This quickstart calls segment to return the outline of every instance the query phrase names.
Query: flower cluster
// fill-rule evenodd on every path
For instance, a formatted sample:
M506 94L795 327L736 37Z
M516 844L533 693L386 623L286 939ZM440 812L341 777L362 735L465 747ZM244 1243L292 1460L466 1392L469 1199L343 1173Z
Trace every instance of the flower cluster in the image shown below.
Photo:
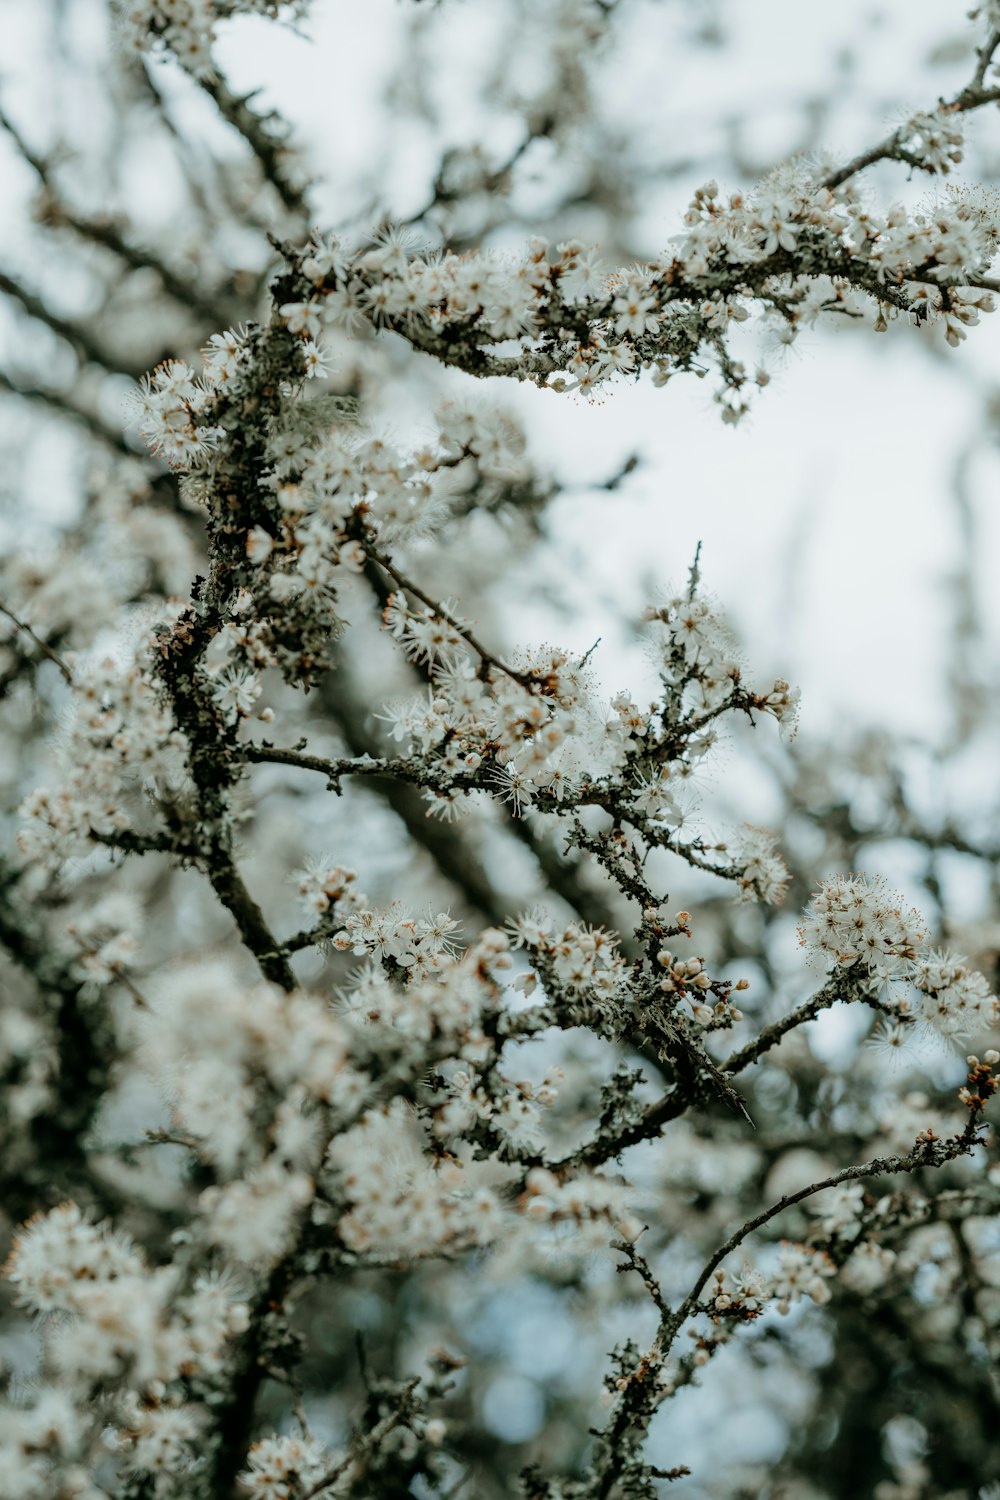
M145 653L127 663L107 658L78 672L73 685L71 714L60 748L60 760L66 774L56 789L37 788L26 800L21 811L27 821L18 839L24 854L53 871L97 841L113 845L132 829L146 799L156 803L176 792L186 776L186 743L152 674L150 658Z
M743 669L734 635L711 601L698 593L696 576L686 594L675 594L661 605L648 607L644 617L654 625L657 668L669 696L669 716L679 720L683 709L694 710L699 730L726 707L747 707L772 716L788 733L794 733L800 697L799 691L780 678L769 692L747 698L741 691ZM701 736L697 746L700 753L711 746L711 738Z
M746 1264L737 1274L721 1267L714 1273L707 1297L708 1305L713 1314L749 1322L759 1315L773 1295L770 1281L760 1270Z
M352 250L337 239L314 239L294 256L293 267L300 298L282 303L279 312L288 330L310 341L325 327L350 327L362 319L403 333L414 345L478 375L505 374L587 393L616 374L651 369L658 383L693 365L696 354L715 353L729 394L722 413L733 421L742 409L736 396L746 383L746 369L727 352L723 337L746 319L754 302L785 325L789 337L826 310L851 308L859 295L876 302L880 317L911 309L921 321L942 321L948 334L993 307L989 293L975 289L996 251L998 214L987 199L957 192L913 216L899 206L880 216L863 204L850 186L834 191L802 163L779 170L750 193L723 200L714 181L697 190L685 218L686 229L659 261L598 276L593 253L580 243L532 241L523 260L510 262L487 255L423 254L401 234L386 235L372 246ZM899 133L894 152L936 171L955 161L959 137L949 115L918 116ZM567 332L586 323L585 335Z
M67 927L68 936L80 946L79 966L88 979L98 983L105 983L131 966L135 960L141 923L141 912L138 902L126 892L109 892L106 896L77 915Z
M468 627L447 607L411 608L400 595L392 595L384 615L386 625L412 660L429 663L433 689L429 698L391 707L392 735L423 755L437 772L437 784L427 788L432 808L446 815L454 811L454 793L481 786L491 788L519 812L536 802L547 806L571 797L586 773L592 778L612 766L617 736L616 725L607 726L586 670L556 647L518 653L509 664L494 663L485 674L477 670Z
M558 1096L558 1086L564 1075L560 1067L552 1067L537 1084L527 1080L510 1081L491 1068L487 1078L481 1069L468 1067L454 1071L446 1082L451 1095L434 1111L432 1127L435 1136L443 1140L460 1141L471 1132L477 1132L479 1122L486 1122L494 1133L499 1147L504 1139L513 1144L515 1151L538 1144L541 1136L541 1110L553 1104Z
M263 690L262 675L265 669L279 664L274 639L266 621L255 616L253 595L244 588L232 600L224 622L214 636L202 660L204 679L215 705L225 722L230 725L252 714ZM267 722L267 710L262 713Z
M199 1195L203 1239L240 1266L273 1264L285 1253L304 1214L350 1252L384 1259L403 1255L420 1226L425 1253L494 1239L504 1218L494 1186L511 1174L489 1155L481 1159L469 1155L461 1135L471 1116L492 1122L497 1146L534 1137L535 1094L550 1100L554 1081L538 1089L508 1080L496 1068L496 1015L500 994L491 972L504 968L507 941L500 932L486 933L465 953L454 955L450 919L441 915L420 927L406 923L406 947L393 943L394 914L377 912L351 893L357 951L382 957L356 975L336 1011L318 997L259 984L248 993L221 965L180 970L150 994L148 1006L130 1028L138 1057L170 1100L173 1137L211 1166L218 1180ZM345 920L343 898L354 883L346 871L326 871L324 916ZM402 1101L424 1079L419 1119ZM453 1143L446 1159L430 1147L433 1138ZM318 865L306 878L313 891L322 883Z
M20 1298L37 1313L78 1312L81 1289L110 1282L124 1276L137 1276L143 1271L142 1260L136 1248L120 1234L106 1226L89 1223L75 1204L67 1203L49 1214L35 1219L17 1240L5 1271L6 1276L18 1289Z
M477 407L450 400L440 408L438 414L439 439L444 452L449 458L469 461L483 479L501 483L508 483L525 480L531 472L525 457L525 436L515 417L502 407ZM431 466L427 459L421 458L422 463Z
M739 882L742 898L747 901L759 899L769 905L778 904L784 896L788 878L788 871L784 861L776 848L776 839L769 831L747 826L739 831L739 856L742 866Z
M873 1239L865 1238L855 1245L840 1273L841 1284L848 1290L862 1296L867 1296L885 1286L897 1261L897 1252Z
M389 442L359 433L331 398L306 399L301 380L316 372L315 341L308 337L315 319L305 304L285 304L278 325L295 337L292 349L296 380L281 379L279 409L265 427L266 464L254 473L255 513L234 559L242 586L232 591L226 628L216 637L207 670L215 673L218 702L231 719L249 714L260 692L259 670L276 663L290 681L304 682L326 665L341 624L336 611L339 590L391 544L406 546L437 532L454 511L490 502L528 478L521 429L508 414L487 414L454 402L442 406L437 439L408 455ZM290 353L261 331L231 330L210 341L201 377L180 362L162 366L147 379L136 399L138 427L154 451L185 473L188 498L214 513L219 480L230 485L243 462L233 434L246 411L259 409L258 381L273 379L267 361Z
M308 861L291 879L305 914L315 918L324 918L332 911L332 921L340 925L347 913L363 909L368 905L367 898L355 888L357 873L328 859L315 859Z
M216 382L223 389L229 380L239 352L235 347L225 358L206 363L205 375L199 379L188 364L177 360L165 362L144 379L134 400L136 426L151 448L173 468L182 469L197 466L205 457L222 434L220 429L197 420L210 403Z
M122 606L143 598L151 586L167 594L185 592L196 565L194 549L180 517L150 503L150 485L138 465L94 462L87 479L87 509L92 525L84 532L74 529L51 546L12 551L0 560L0 593L6 607L31 628L36 636L57 650L62 659L91 647L99 633L116 624ZM8 617L1 617L0 626L13 628Z
M137 1056L170 1101L173 1127L195 1152L224 1178L266 1165L269 1158L299 1166L314 1159L316 1147L310 1113L318 1104L331 1105L350 1115L365 1091L366 1079L353 1064L350 1029L326 1002L302 993L288 994L268 985L244 986L220 963L181 968L160 983L149 987L148 1009L135 1018L130 1032Z
M558 930L548 912L534 911L519 918L512 924L515 946L524 948L532 966L530 973L517 982L525 994L532 994L539 976L557 1006L594 1005L595 1011L604 1010L607 1025L615 1016L627 995L627 965L620 952L616 934L574 923Z
M0 579L6 604L45 638L67 643L74 648L89 645L97 633L114 622L119 602L108 588L106 579L95 561L68 546L45 558L28 558L22 553L15 553L0 562Z
M390 973L404 973L407 980L420 979L441 973L458 950L459 923L445 911L417 916L397 902L385 908L376 907L356 885L357 873L323 859L311 861L292 877L304 910L318 920L316 938L329 942L332 950L375 959ZM502 964L499 949L494 962Z
M333 1173L330 1192L339 1200L338 1235L349 1250L364 1254L367 1259L392 1261L492 1243L504 1225L505 1209L498 1190L512 1174L492 1161L476 1160L471 1151L434 1158L428 1155L420 1130L401 1106L367 1113L355 1128L337 1137L331 1146L327 1164Z
M867 984L887 1012L905 1023L913 1019L913 999L920 1001L916 1016L940 1036L957 1039L985 1030L997 1020L998 1002L984 977L955 956L925 948L927 935L920 913L911 908L878 877L840 876L823 884L812 898L806 917L799 929L800 942L826 963L840 970L864 975Z
M826 275L830 281L829 294L834 300L847 296L854 281L878 297L877 287L910 282L959 285L983 271L996 250L997 232L995 213L989 201L957 192L947 195L934 209L910 216L902 206L895 206L883 217L873 214L849 192L840 195L817 183L797 164L779 169L747 198L737 194L724 205L714 183L698 191L687 215L688 232L679 242L687 275L710 276L723 257L742 266L765 263L782 252L792 258L797 275ZM914 137L935 137L930 121L913 123Z
M839 876L824 883L814 895L799 931L800 943L828 962L845 969L857 965L873 979L882 982L899 977L908 977L927 936L920 914L887 886L880 877Z
M771 1278L772 1295L776 1298L779 1312L787 1312L796 1301L807 1298L820 1305L827 1303L831 1295L829 1280L835 1273L835 1264L824 1250L787 1242L781 1246L776 1266Z
M411 542L434 533L448 517L451 501L463 487L478 483L509 483L519 477L521 436L508 419L492 426L454 408L445 410L439 443L407 457L386 441L354 437L344 428L321 435L308 431L309 408L299 406L288 411L287 424L272 436L266 487L274 499L267 525L257 524L246 536L246 554L255 571L251 581L265 608L268 595L273 606L320 615L328 630L339 584L365 567L368 543ZM467 460L474 473L459 473Z
M359 955L369 955L408 971L412 977L421 978L439 972L445 959L451 956L455 948L453 937L458 925L446 912L416 917L398 903L383 909L371 908L362 896L358 905L347 915L344 927L334 933L330 941L334 949Z
M530 1221L547 1226L560 1238L572 1233L576 1253L587 1246L594 1249L607 1245L610 1230L626 1241L634 1240L641 1233L642 1225L629 1211L626 1185L620 1180L598 1173L580 1173L570 1181L560 1181L556 1175L542 1168L533 1168L527 1175L522 1210Z
M994 1024L1000 1014L1000 1003L982 974L970 968L965 961L947 953L931 952L916 963L912 981L922 997L919 1012L920 1018L941 1035L956 1039L981 1034Z
M306 1213L314 1198L315 1185L309 1174L297 1169L284 1158L288 1147L279 1144L274 1155L257 1168L251 1168L244 1176L204 1189L199 1199L207 1245L221 1249L230 1261L240 1266L274 1267L294 1244ZM295 1146L301 1149L302 1137L311 1145L308 1123L304 1129L293 1113L290 1122L299 1128L294 1133Z
M669 949L661 949L656 955L656 968L663 971L657 986L660 993L671 997L671 1009L680 1001L686 1001L692 1018L700 1027L713 1029L731 1026L743 1019L743 1013L730 999L731 985L727 982L713 981L701 957L679 958ZM747 981L741 979L736 986L739 991L749 987Z
M825 1235L840 1235L851 1231L856 1228L861 1217L864 1204L864 1189L862 1184L855 1181L840 1184L821 1195L816 1210L818 1222Z
M194 1468L202 1419L198 1405L185 1405L181 1390L199 1378L210 1381L223 1367L229 1341L248 1327L248 1308L228 1279L207 1272L185 1285L181 1267L175 1263L152 1269L132 1241L106 1224L92 1224L74 1203L67 1203L31 1221L18 1236L5 1269L20 1302L45 1320L44 1368L50 1383L40 1386L35 1404L6 1411L5 1482L11 1481L6 1455L19 1466L17 1495L29 1498L73 1491L60 1489L74 1470L98 1445L103 1425L124 1465L166 1480ZM105 1403L103 1423L83 1422L82 1413L99 1390Z
M648 842L684 850L674 839L692 809L683 784L716 743L714 720L725 712L765 713L793 730L799 695L780 679L768 693L746 689L734 641L723 621L693 589L646 613L659 632L652 649L663 688L663 699L642 710L624 691L612 698L610 714L598 699L586 667L556 648L520 653L503 662L486 655L451 603L412 605L401 591L390 595L383 620L410 659L426 667L431 691L413 701L388 705L385 714L394 739L403 743L413 764L428 768L420 779L433 812L452 819L473 792L487 791L509 803L518 817L528 810L565 815L582 806L602 807L628 820ZM725 843L715 846L714 859L739 885L743 899L781 900L786 870L768 833L746 828L729 856Z
M961 118L953 112L938 110L931 113L920 113L911 118L899 133L900 145L917 164L929 172L945 174L962 161L964 140Z
M754 1322L770 1304L781 1314L788 1314L794 1304L805 1298L821 1306L830 1301L829 1280L836 1274L836 1265L826 1252L803 1244L783 1241L773 1268L770 1272L746 1263L737 1273L720 1266L714 1273L706 1293L704 1307L714 1322Z
M240 1483L249 1494L262 1500L296 1500L303 1490L319 1481L323 1474L333 1467L335 1460L316 1440L290 1436L275 1436L255 1444L248 1453L249 1468L240 1475Z

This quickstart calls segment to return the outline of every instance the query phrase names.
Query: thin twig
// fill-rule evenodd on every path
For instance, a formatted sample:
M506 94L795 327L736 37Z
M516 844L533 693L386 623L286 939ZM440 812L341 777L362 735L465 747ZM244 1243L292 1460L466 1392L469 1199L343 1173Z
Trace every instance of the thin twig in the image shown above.
M45 641L40 638L32 627L7 606L0 602L0 612L13 622L16 628L27 636L42 654L47 659L56 665L67 684L73 686L73 677L70 669L66 663Z
M970 111L1000 100L1000 88L985 89L985 77L1000 42L1000 31L993 31L977 54L977 67L971 81L949 101L938 106L940 112L958 114ZM821 185L832 191L871 165L883 160L900 160L912 166L921 167L921 162L903 149L902 142L906 137L908 126L904 124L876 145L861 153L825 178Z
M389 557L374 546L368 539L363 544L367 555L387 572L401 588L412 594L436 615L450 625L478 655L484 664L500 671L531 692L538 692L540 685L538 677L532 673L514 668L489 651L465 624L452 615L446 608L401 573Z

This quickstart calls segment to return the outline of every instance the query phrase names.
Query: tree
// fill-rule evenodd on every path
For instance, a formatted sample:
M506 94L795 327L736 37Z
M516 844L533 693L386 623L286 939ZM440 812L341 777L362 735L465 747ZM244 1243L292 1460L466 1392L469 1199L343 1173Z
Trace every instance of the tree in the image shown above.
M420 207L335 233L309 230L311 185L286 121L228 83L218 55L239 11L280 27L306 7L247 0L127 0L97 76L115 81L91 154L38 145L10 108L1 121L33 185L37 265L0 276L30 330L2 378L13 405L71 430L80 497L2 565L12 838L0 870L0 939L5 953L3 1202L11 1237L0 1494L19 1500L504 1496L554 1500L636 1500L657 1495L984 1497L999 1483L997 1159L988 1119L997 1085L996 842L982 808L952 814L946 794L991 726L974 668L978 626L966 591L950 668L954 724L934 748L868 737L791 748L799 697L784 678L758 680L704 585L702 555L643 612L649 687L604 697L600 650L517 643L496 604L527 551L547 557L546 516L561 492L492 382L526 383L555 400L628 399L638 377L666 386L707 373L725 424L774 399L760 346L834 319L958 345L993 303L1000 217L987 189L946 189L913 209L873 204L864 175L880 163L941 178L962 161L964 125L1000 100L998 7L980 7L966 82L850 159L799 153L738 194L702 185L662 255L637 256L637 221L650 172L601 112L600 61L636 0L511 6L510 55L502 101L520 128L507 149L445 142ZM773 826L710 831L727 802L694 797L730 728L740 762L775 789ZM418 61L477 7L417 5L395 98L400 117L434 116L434 71ZM122 142L169 155L189 231L146 221ZM926 916L879 869L887 843L906 845ZM955 857L979 896L961 951L947 861ZM524 226L518 174L540 150L544 204ZM772 1429L754 1469L735 1427L762 1410ZM597 482L609 508L635 464ZM933 767L935 799L921 797L913 757ZM590 215L604 221L601 246L573 228ZM392 435L415 409L420 437Z

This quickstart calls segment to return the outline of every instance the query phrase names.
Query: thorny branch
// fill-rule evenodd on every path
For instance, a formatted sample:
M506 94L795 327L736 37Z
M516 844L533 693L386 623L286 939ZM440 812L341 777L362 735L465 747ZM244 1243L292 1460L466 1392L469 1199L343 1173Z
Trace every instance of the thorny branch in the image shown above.
M765 902L780 898L786 872L770 838L753 829L725 842L682 834L678 790L711 751L724 715L792 721L796 697L782 680L766 693L748 690L725 627L703 599L697 555L686 593L650 613L660 690L648 708L619 693L608 711L587 676L594 653L531 652L523 669L488 650L456 611L410 580L410 562L437 527L546 496L504 425L466 412L442 420L439 444L411 460L346 431L345 410L307 399L306 378L323 364L322 333L368 323L461 370L587 391L602 379L648 367L662 380L715 358L728 402L746 382L725 341L745 298L794 326L815 307L850 312L860 291L880 308L943 324L952 343L983 310L998 226L957 208L928 223L867 220L848 183L877 160L943 172L932 127L912 122L824 179L791 173L724 207L707 187L694 200L682 249L645 268L596 278L582 246L534 247L511 276L488 257L417 257L390 231L359 252L319 237L283 253L268 322L214 336L202 378L177 361L156 370L142 393L144 429L205 521L210 566L122 669L79 674L11 607L0 611L62 673L71 697L67 780L29 803L26 857L56 879L94 847L196 867L212 886L264 980L256 988L216 970L137 987L113 921L75 938L81 954L53 958L6 877L0 885L0 942L54 1010L63 1093L80 1084L79 1108L35 1129L97 1203L118 1206L86 1170L84 1134L97 1116L116 1050L102 987L120 984L142 1014L150 1071L170 1097L176 1123L148 1132L143 1144L185 1152L187 1227L156 1247L163 1267L63 1203L17 1240L10 1267L28 1307L96 1340L113 1330L113 1362L94 1376L63 1352L61 1367L93 1393L142 1493L158 1483L142 1454L194 1410L178 1471L199 1497L292 1483L298 1496L445 1493L485 1470L473 1440L430 1414L450 1391L444 1378L380 1381L364 1363L365 1414L336 1457L309 1438L297 1372L304 1354L291 1306L314 1283L462 1261L529 1231L609 1238L657 1308L661 1330L648 1354L619 1353L610 1387L618 1405L584 1470L525 1478L525 1492L551 1499L650 1495L649 1482L688 1472L645 1464L640 1445L654 1410L675 1388L660 1378L679 1331L697 1316L733 1328L791 1295L777 1273L705 1298L726 1257L788 1209L831 1189L947 1165L977 1147L998 1054L969 1060L965 1130L942 1138L928 1125L911 1151L846 1166L743 1219L675 1304L637 1243L627 1184L607 1167L687 1117L740 1141L750 1112L730 1080L745 1072L748 1095L781 1041L838 1001L866 1004L903 1032L919 1023L950 1039L996 1014L985 980L961 960L930 948L920 918L882 885L859 876L823 882L803 922L802 941L828 970L815 994L768 1025L742 1014L739 983L667 945L694 935L688 912L669 913L658 849ZM294 877L311 923L282 943L273 932L271 886L250 894L237 837L250 766L269 763L321 775L337 794L345 777L423 792L430 810L450 817L474 791L502 807L570 914L529 913L460 942L450 915L376 905L332 858L313 862ZM404 754L359 753L358 714L330 711L351 754L329 757L240 738L270 673L303 692L331 682L334 635L369 624L338 615L358 571L383 599L387 625L427 691L391 720ZM75 209L57 191L57 169L0 118L43 186L42 218L159 280L165 296L214 326L229 317L230 292L202 289L121 222ZM596 1067L549 1132L557 1084L509 1077L518 1045L584 1031L607 1058L641 1058L656 1070ZM285 137L213 72L199 77L291 214L302 215L303 193L287 170ZM911 1224L890 1200L826 1235L831 1267ZM113 367L87 326L62 318L6 274L0 289L69 344L79 359ZM352 964L336 1009L298 981L290 959L314 944ZM986 83L1000 32L982 46L972 82L934 113L947 123L1000 98ZM292 1391L301 1434L262 1438L261 1392L269 1379ZM592 866L637 924L626 938L582 917L601 902L581 879ZM555 134L559 121L542 114L484 186L499 189L535 140ZM51 1288L31 1262L42 1234L78 1263ZM140 1347L115 1319L116 1281L149 1313ZM6 384L78 417L124 454L128 446L64 395ZM948 1220L968 1286L973 1254L961 1225L983 1205L971 1192ZM538 834L553 826L580 858L563 868ZM176 20L156 13L147 40L177 50ZM57 1440L21 1444L32 1463L63 1464ZM471 904L502 913L503 899L485 874ZM726 1061L714 1061L715 1033L745 1026ZM97 1002L77 974L81 957L102 977ZM420 219L451 199L442 174ZM478 471L464 497L448 489L468 466ZM461 885L464 871L437 849L438 866ZM245 1298L217 1267L242 1266ZM984 854L948 827L940 843ZM804 1065L799 1076L807 1107L816 1083ZM707 1360L723 1336L713 1332L698 1345ZM511 1001L512 967L527 1003ZM793 1247L805 1264L823 1244Z

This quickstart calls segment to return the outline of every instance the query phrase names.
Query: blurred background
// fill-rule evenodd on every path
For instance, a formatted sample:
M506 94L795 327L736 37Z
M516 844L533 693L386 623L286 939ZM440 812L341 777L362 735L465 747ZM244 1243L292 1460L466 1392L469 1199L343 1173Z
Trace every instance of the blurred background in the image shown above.
M262 316L275 256L267 235L301 241L313 225L360 240L387 222L408 224L416 244L517 252L532 235L599 245L609 269L664 251L695 188L711 177L734 192L798 153L844 160L968 80L977 36L961 0L840 0L836 7L740 0L468 0L464 3L317 0L294 25L237 17L218 26L215 74L196 80L169 57L137 59L116 32L104 0L0 0L4 53L0 73L0 601L57 651L112 651L170 596L186 596L203 554L199 519L129 429L129 391L162 358L191 360L214 331ZM406 446L426 441L441 400L503 405L524 429L530 461L518 485L472 476L468 514L423 557L422 582L458 600L500 647L547 640L585 652L606 689L651 696L653 677L637 628L643 605L685 576L700 541L703 579L736 630L754 682L785 677L802 688L801 735L791 748L748 728L726 745L700 795L710 827L745 821L779 829L794 881L782 913L734 912L709 879L678 879L675 900L696 911L697 951L751 979L765 1019L804 993L794 923L817 878L839 867L883 871L929 914L937 932L994 969L999 945L997 720L1000 528L1000 315L955 348L899 322L877 335L870 320L818 327L788 346L757 319L746 330L746 363L770 376L739 425L723 425L706 380L621 381L592 400L445 372L392 335L336 335L329 388L356 407L361 424ZM874 1312L865 1292L828 1317L810 1313L724 1352L705 1391L685 1390L655 1429L656 1460L697 1469L670 1493L916 1496L977 1493L1000 1474L992 1324L998 1297L996 1233L987 1224L973 1247L987 1268L951 1323L943 1315L971 1252L952 1244L912 1251L912 1301ZM520 1463L573 1455L610 1346L643 1323L605 1263L567 1269L556 1256L520 1293L516 1319L499 1269L496 1306L482 1293L482 1270L415 1273L402 1288L374 1275L324 1308L333 1352L349 1327L367 1326L376 1349L403 1363L439 1327L478 1350L465 1399L478 1413L475 1495L506 1494ZM290 929L297 920L288 873L329 848L383 899L429 891L473 927L543 898L590 920L629 921L599 877L564 860L544 829L513 829L487 810L457 830L430 822L399 788L330 798L262 767L247 802L247 857L258 886ZM878 1128L880 1073L861 1042L871 1020L830 1012L796 1056L800 1083L764 1081L757 1143L686 1125L644 1181L679 1282L741 1198L807 1179L823 1129L845 1151ZM274 686L288 733L357 750L377 745L380 703L411 687L369 612L353 626L334 685L307 703ZM44 762L61 713L57 671L9 622L0 650L5 727L0 763L7 827ZM141 956L147 967L226 947L229 932L190 872L167 872L150 860L115 877L145 913ZM970 118L965 159L943 186L892 163L867 174L872 201L917 203L966 183L1000 184L1000 121L984 110ZM952 1086L956 1060L921 1053L892 1076L892 1098ZM333 1354L312 1371L314 1420L335 1432L348 1407ZM57 894L26 887L47 914L87 908L100 860ZM332 983L318 959L301 959L304 980Z

